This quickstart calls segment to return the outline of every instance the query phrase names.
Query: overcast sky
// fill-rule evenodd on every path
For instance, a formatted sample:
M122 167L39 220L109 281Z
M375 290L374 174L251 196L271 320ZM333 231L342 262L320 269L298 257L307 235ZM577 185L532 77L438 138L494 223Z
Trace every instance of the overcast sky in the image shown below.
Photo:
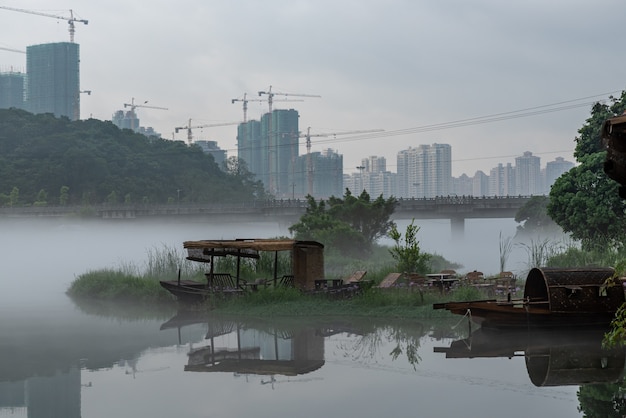
M0 6L19 8L68 17L71 8L76 18L89 20L88 26L77 22L75 38L81 53L81 90L92 90L92 95L81 94L81 117L110 120L113 113L132 101L166 109L136 108L141 122L171 139L176 126L214 124L243 120L242 102L230 103L248 93L249 103L248 119L258 119L268 109L267 96L258 97L258 91L314 95L322 98L301 97L299 102L278 102L286 97L276 94L274 108L296 108L300 114L300 131L311 128L311 134L384 129L384 134L312 138L312 151L331 148L344 155L344 172L356 172L362 158L374 155L386 157L388 169L395 172L397 151L422 144L445 143L452 145L453 176L489 170L499 163L514 163L514 158L528 150L541 157L542 166L560 156L573 162L574 137L589 115L592 103L621 93L625 86L626 55L622 52L624 6L619 0L430 0L193 0L134 2L123 0L0 0ZM24 50L30 44L69 41L68 23L62 20L0 9L1 47ZM231 155L236 155L236 125L193 130L194 138L214 140ZM0 49L0 71L25 70L25 55ZM187 140L183 130L175 138ZM471 120L454 128L453 122Z

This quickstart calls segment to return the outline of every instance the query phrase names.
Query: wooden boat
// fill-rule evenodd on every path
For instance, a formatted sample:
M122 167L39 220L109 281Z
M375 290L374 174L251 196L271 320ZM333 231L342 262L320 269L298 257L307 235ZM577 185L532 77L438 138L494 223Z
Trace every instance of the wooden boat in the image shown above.
M180 272L177 280L170 280L160 281L161 286L170 292L181 302L201 302L211 295L218 293L222 295L235 295L243 293L246 289L255 290L260 286L274 285L292 286L304 290L314 290L316 281L324 279L324 273L323 244L312 241L300 241L288 239L236 239L232 240L213 240L187 241L182 244L187 251L187 259L193 261L209 264L209 271L205 274L207 281L203 283L180 279ZM240 270L242 259L259 259L261 252L274 252L273 273L271 277L249 281L241 277ZM215 271L215 265L216 257L236 257L236 274ZM291 273L278 276L278 254L283 250L291 253Z
M433 309L445 309L455 314L466 315L474 322L484 327L501 328L538 327L576 327L594 325L608 325L613 318L615 313L625 300L624 293L624 279L616 278L613 268L572 268L568 269L550 268L532 268L526 280L523 298L512 299L509 293L507 300L490 299L461 302L450 302L433 304Z

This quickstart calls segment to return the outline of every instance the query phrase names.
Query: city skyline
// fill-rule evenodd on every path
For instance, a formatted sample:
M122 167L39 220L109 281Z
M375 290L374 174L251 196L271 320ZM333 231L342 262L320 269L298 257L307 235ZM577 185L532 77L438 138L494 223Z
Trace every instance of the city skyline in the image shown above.
M245 96L257 100L248 104L248 118L257 119L268 110L267 97L257 95L271 86L275 92L315 95L294 104L275 102L275 108L293 107L301 113L300 128L315 133L383 129L383 134L318 138L312 141L313 153L331 148L344 156L344 167L359 167L361 155L384 155L392 166L396 151L418 143L451 143L455 177L501 161L510 162L527 150L548 161L559 155L571 161L577 132L585 123L593 103L620 94L625 84L618 70L625 61L606 39L619 39L619 13L605 13L619 6L616 0L573 4L560 0L551 3L512 1L505 5L485 0L471 2L369 1L356 7L351 3L326 1L206 2L187 0L182 3L159 1L148 7L115 0L105 3L70 0L51 6L45 0L5 0L7 6L66 16L71 8L76 18L89 20L89 25L76 24L75 42L81 46L81 87L93 94L81 96L81 116L105 120L132 100L168 110L137 109L139 119L164 137L185 140L185 132L173 132L192 118L199 125L243 121L241 102L230 102ZM0 47L17 50L43 43L68 42L67 21L0 9L0 22L6 32ZM237 148L235 126L222 126L196 132L197 139L216 140L231 156ZM24 70L24 54L0 49L0 71ZM598 64L609 62L609 70Z

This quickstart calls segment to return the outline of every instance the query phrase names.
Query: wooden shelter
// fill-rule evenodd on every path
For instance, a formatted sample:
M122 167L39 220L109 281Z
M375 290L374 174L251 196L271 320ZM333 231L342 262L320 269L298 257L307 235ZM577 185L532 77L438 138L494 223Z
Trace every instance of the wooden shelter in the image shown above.
M234 240L214 240L186 241L182 244L187 251L187 259L209 264L209 270L206 274L207 283L201 283L177 280L161 281L162 286L182 301L200 301L210 294L216 292L232 294L241 293L247 288L255 289L260 285L286 285L293 286L301 290L314 290L315 282L324 279L324 267L323 244L312 241L300 241L288 239L236 239ZM252 281L247 280L241 276L241 261L246 258L259 259L261 252L274 252L274 263L272 276ZM230 257L236 257L236 272L234 276L229 273L215 271L215 257ZM278 277L278 253L282 251L289 251L291 256L291 273Z

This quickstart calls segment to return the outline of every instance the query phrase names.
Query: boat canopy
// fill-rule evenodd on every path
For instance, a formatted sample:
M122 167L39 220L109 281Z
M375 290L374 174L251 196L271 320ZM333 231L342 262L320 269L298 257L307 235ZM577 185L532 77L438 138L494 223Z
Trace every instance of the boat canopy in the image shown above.
M575 312L579 313L588 312L592 313L615 312L625 300L622 281L616 278L614 268L532 268L527 277L524 292L524 298L531 303L537 303L548 302L550 312Z
M227 256L229 255L247 258L259 258L259 252L282 251L291 251L295 248L314 247L323 249L323 244L312 241L300 241L288 239L237 239L233 240L212 240L186 241L182 244L189 254L187 258L193 261L210 262L212 256Z
M237 256L237 276L239 280L239 259L244 258L251 258L258 259L261 252L275 252L274 269L274 280L277 280L277 252L282 251L289 251L291 255L291 275L294 279L294 285L298 288L304 290L311 290L315 288L315 281L324 279L324 245L315 241L304 241L289 239L236 239L232 240L213 240L185 241L183 245L188 254L187 259L200 262L212 263L214 256Z

